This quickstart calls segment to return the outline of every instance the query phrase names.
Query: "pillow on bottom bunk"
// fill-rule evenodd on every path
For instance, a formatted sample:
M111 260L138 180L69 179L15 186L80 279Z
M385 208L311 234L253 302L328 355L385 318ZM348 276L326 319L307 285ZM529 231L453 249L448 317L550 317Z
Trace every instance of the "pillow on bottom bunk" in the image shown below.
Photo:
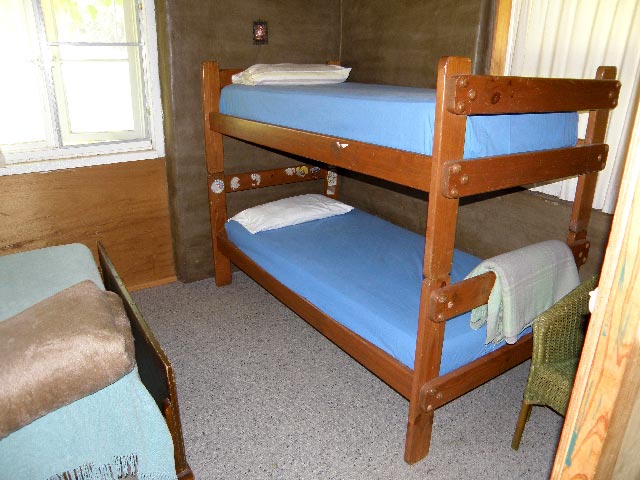
M287 198L263 204L244 210L230 219L241 224L252 234L264 231L276 229L343 214L352 211L352 207L336 200L319 194L306 194Z
M120 299L115 293L102 291L92 282L87 280L68 288L12 317L0 322L0 336L3 340L0 344L0 384L4 386L0 391L0 439L50 412L103 388L121 378L135 366L133 339L128 320Z

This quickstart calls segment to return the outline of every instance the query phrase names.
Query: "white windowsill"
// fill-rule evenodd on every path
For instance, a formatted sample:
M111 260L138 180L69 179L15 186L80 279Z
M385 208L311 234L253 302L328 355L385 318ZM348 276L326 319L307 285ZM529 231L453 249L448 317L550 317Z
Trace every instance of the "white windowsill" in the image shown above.
M30 173L40 173L64 169L87 167L93 166L160 158L164 156L164 152L156 149L146 149L126 152L108 153L87 156L67 158L40 160L21 163L0 165L0 176Z

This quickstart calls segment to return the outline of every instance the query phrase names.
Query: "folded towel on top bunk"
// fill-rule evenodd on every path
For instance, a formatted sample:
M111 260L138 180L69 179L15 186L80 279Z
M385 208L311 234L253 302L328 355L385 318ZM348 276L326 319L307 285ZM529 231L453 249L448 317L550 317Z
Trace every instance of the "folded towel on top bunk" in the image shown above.
M3 387L0 391L0 439L50 412L95 392L122 378L135 365L134 348L130 325L120 299L116 294L99 289L92 281L86 280L62 291L5 320L0 321L0 366L0 383Z
M487 327L486 343L498 343L504 339L508 343L515 343L519 333L530 325L535 317L556 302L579 284L579 278L573 255L566 243L556 240L550 240L525 247L488 259L479 264L466 278L473 277L492 270L497 276L487 304L473 309L470 323L472 328L477 329L486 323Z

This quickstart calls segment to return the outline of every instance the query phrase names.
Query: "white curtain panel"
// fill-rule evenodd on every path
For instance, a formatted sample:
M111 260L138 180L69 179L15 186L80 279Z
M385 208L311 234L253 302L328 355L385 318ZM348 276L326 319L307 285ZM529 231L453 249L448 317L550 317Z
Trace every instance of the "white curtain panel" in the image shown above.
M618 78L622 83L618 107L612 113L606 138L610 147L607 166L600 174L595 194L593 207L612 214L615 207L620 181L639 97L640 59L640 0L512 0L512 7L505 75L584 78L593 78L599 65L612 65L618 68ZM571 179L541 186L533 189L571 201L575 198L576 179ZM586 114L582 114L580 120L580 136L583 137L586 129Z

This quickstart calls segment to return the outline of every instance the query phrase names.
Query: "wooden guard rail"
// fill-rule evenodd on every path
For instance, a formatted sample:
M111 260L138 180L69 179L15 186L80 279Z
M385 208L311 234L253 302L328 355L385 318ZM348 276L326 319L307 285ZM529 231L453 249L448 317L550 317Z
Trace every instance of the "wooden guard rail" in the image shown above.
M532 334L528 334L518 340L516 344L503 346L499 349L487 354L474 362L467 364L447 374L432 379L424 384L420 390L420 408L426 412L430 412L461 396L469 391L469 379L473 379L475 385L479 386L496 377L497 373L507 371L531 357L533 338Z
M476 307L487 303L496 278L495 273L491 272L486 273L451 284L433 291L430 296L430 306L429 310L431 320L437 322L442 322L468 311Z
M243 71L243 69L220 69L219 72L219 77L220 89L221 89L228 85L232 84L232 76Z
M423 191L428 191L431 171L431 157L395 149L382 147L342 138L302 131L229 116L215 112L210 114L210 124L212 129L218 133L289 153L376 177ZM417 172L407 177L406 172Z
M453 77L454 81L449 84L446 92L448 97L447 108L450 113L467 115L535 112L539 113L579 111L616 108L621 84L616 80L570 79L483 76L475 75L459 75Z
M593 144L542 151L482 158L463 161L450 161L445 164L444 174L442 178L442 194L449 198L456 198L518 186L599 171L605 168L608 151L608 144Z
M307 181L326 179L328 170L320 167L308 165L297 165L293 166L273 169L232 174L227 174L223 176L225 189L226 193L236 192L253 189Z

